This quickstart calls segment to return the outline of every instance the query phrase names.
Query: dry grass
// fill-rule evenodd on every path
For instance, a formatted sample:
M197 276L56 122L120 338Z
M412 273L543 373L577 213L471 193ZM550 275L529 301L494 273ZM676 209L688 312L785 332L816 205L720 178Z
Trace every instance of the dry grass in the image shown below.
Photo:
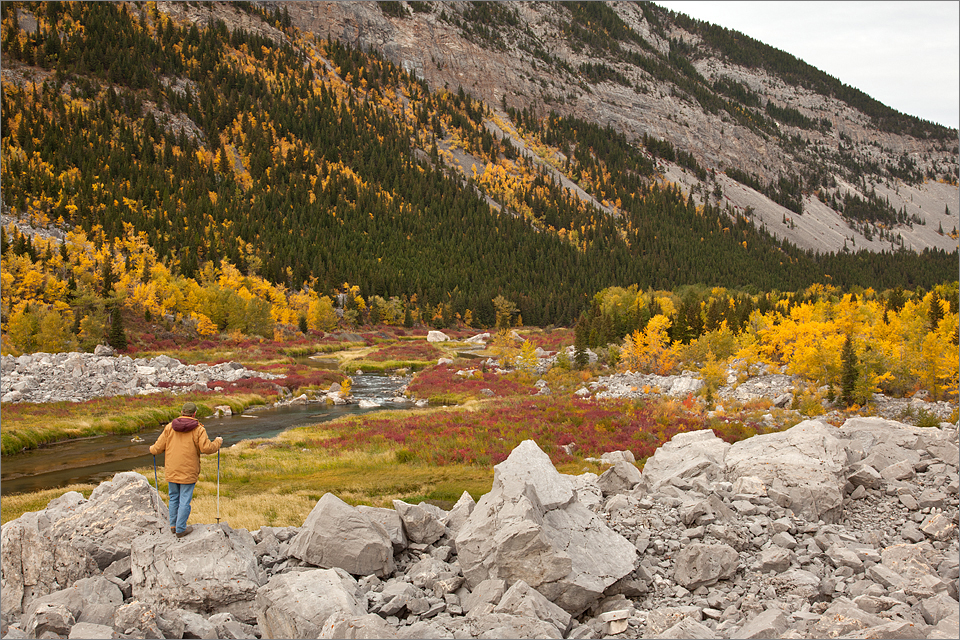
M0 522L6 523L25 513L44 509L50 501L70 491L76 491L88 498L97 485L93 484L73 484L65 487L50 489L29 493L9 495L4 495L0 504Z

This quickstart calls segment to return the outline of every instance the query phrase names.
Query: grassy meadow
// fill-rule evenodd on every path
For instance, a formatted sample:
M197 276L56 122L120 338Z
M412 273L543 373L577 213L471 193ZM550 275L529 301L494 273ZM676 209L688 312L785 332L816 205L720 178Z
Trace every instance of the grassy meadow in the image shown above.
M431 407L414 411L380 411L290 430L270 439L243 441L221 452L219 518L232 526L254 530L262 526L300 526L323 493L331 492L349 503L390 507L394 498L410 502L429 501L448 509L466 490L477 500L492 487L493 470L522 440L534 439L562 473L603 472L596 458L606 451L630 449L640 465L661 444L679 432L710 428L730 442L771 430L762 415L773 412L780 426L789 426L790 418L764 402L728 409L725 415L708 414L698 398L632 401L579 399L572 394L598 372L555 368L544 376L553 394L537 396L536 377L530 372L495 373L476 359L459 357L465 342L427 343L422 336L363 335L365 343L311 343L282 350L266 347L215 352L206 346L201 360L178 352L175 356L186 362L237 360L249 368L288 376L278 382L294 393L325 388L357 369L380 366L422 368L407 387L410 395L429 400ZM3 456L47 442L102 433L132 433L173 419L186 399L198 403L201 413L223 403L238 411L253 404L273 402L277 394L272 382L255 378L240 381L217 395L164 393L152 396L102 398L83 403L20 404L3 407ZM217 522L217 456L205 456L193 504L191 523ZM53 498L73 489L89 496L95 485L79 485L2 498L2 522L44 507ZM572 342L572 331L547 333L534 330L528 338L545 349L556 350ZM296 360L317 352L328 354L339 362L339 370L320 369ZM167 499L163 468L159 468L160 492ZM153 484L153 467L138 469ZM435 365L442 356L455 360L451 365Z

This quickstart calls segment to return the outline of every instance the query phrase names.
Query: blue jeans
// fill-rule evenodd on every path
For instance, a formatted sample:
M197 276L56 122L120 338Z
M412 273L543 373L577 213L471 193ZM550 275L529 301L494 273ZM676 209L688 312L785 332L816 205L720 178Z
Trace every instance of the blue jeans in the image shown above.
M184 532L191 509L191 504L195 483L191 484L180 484L168 482L169 506L169 518L170 526L176 528L176 533Z

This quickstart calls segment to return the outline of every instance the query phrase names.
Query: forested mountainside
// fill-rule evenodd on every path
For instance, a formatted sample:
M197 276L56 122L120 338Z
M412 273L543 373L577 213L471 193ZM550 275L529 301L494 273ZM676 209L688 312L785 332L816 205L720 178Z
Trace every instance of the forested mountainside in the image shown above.
M529 108L539 115L555 112L613 128L635 143L650 137L672 143L678 155L661 164L664 174L700 202L710 199L743 214L778 237L804 248L819 251L914 249L956 247L958 158L957 131L904 115L790 55L734 31L677 14L647 2L386 2L284 3L294 24L363 49L372 49L426 79L431 86L461 87L493 107Z
M58 254L37 252L22 238L4 239L4 253L18 256L16 271L5 261L3 314L26 302L7 293L34 290L41 301L85 289L107 296L122 272L126 291L155 286L158 272L208 282L232 269L290 289L334 294L349 282L369 296L400 297L493 325L497 295L513 301L528 324L572 323L599 289L632 284L659 289L698 283L736 288L796 290L818 281L841 287L927 287L956 277L955 227L941 224L947 245L928 244L920 251L906 250L902 239L911 226L930 227L930 220L891 205L858 161L817 183L788 165L776 180L747 160L726 165L650 131L639 138L608 120L499 94L495 101L476 88L433 79L426 69L355 42L304 18L345 10L428 40L422 21L454 31L490 51L515 51L499 41L515 31L537 38L525 16L555 12L569 50L598 54L596 61L575 66L545 51L530 54L577 80L586 93L621 80L603 52L614 52L641 70L646 57L630 58L636 47L681 80L695 56L664 53L619 16L620 3L536 3L117 3L3 2L2 7L2 209L37 226L77 229ZM818 252L776 238L746 210L723 200L733 181L804 210L812 197L843 207L862 229L850 239L878 236L885 250ZM956 190L956 164L945 159L957 133L879 109L877 130L919 146L929 158L900 170L877 164L903 192L939 185ZM751 110L727 97L724 113L743 112L767 141L784 141L776 105ZM677 91L684 84L652 75L647 84L651 91ZM68 267L89 261L94 275L77 281ZM638 15L667 16L660 9L628 5ZM797 226L809 214L794 211Z

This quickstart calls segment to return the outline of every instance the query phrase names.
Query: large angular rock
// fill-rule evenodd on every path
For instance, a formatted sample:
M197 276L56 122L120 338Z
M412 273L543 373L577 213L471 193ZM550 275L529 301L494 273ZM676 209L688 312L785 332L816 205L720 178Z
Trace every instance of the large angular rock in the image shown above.
M409 504L400 500L394 500L393 505L403 523L404 530L408 538L414 543L431 544L441 538L446 532L446 528L442 520L446 513L440 516L426 505L422 503L418 505Z
M881 567L888 569L898 580L894 584L908 595L923 599L928 598L947 590L947 586L924 556L926 545L922 544L902 544L888 547L883 550Z
M450 536L455 537L456 535L472 513L476 505L475 501L468 491L464 491L458 501L446 515L443 521Z
M569 628L571 621L571 615L548 600L544 596L520 579L510 587L494 608L493 612L532 617L548 622L557 628L562 637Z
M659 607L647 612L646 619L646 636L654 636L661 633L674 626L679 622L686 618L690 618L698 622L702 620L702 611L700 608L691 606L684 606L680 607Z
M123 604L123 594L117 586L101 575L80 580L70 587L38 598L26 607L23 614L22 627L29 633L42 634L42 628L50 626L51 620L67 619L66 611L76 623L80 622L105 625L112 627L116 610Z
M110 640L114 638L119 638L119 635L112 626L86 623L78 623L71 628L68 637L71 640Z
M263 638L319 638L324 629L324 623L335 614L360 617L366 615L366 604L357 597L356 583L344 584L350 580L332 569L313 569L302 571L294 571L275 576L258 590L256 596L257 622Z
M960 447L958 441L956 427L948 430L933 427L929 428L913 428L918 435L917 449L921 448L926 450L937 459L950 466L957 467L960 462Z
M776 608L770 608L752 618L737 632L735 637L744 639L777 638L786 630L789 618L784 612Z
M505 638L509 638L517 640L538 639L546 638L551 639L558 639L563 638L552 624L534 617L513 615L504 613L488 613L472 618L469 622L472 637L493 640Z
M76 622L75 617L68 607L60 603L52 602L34 603L31 614L23 621L23 627L27 638L50 637L46 634L55 634L59 636L68 635Z
M854 603L847 598L841 597L834 601L817 622L813 628L819 638L834 638L881 625L885 622L882 618L862 610Z
M464 612L468 613L477 606L486 603L493 605L497 605L507 589L506 581L492 578L484 580L475 586L471 592L463 596L462 601L462 605Z
M399 552L406 548L409 542L404 531L403 523L397 510L388 508L374 507L366 505L358 505L357 509L372 520L381 524L387 532L393 545L394 552Z
M648 490L653 491L674 478L688 478L696 476L704 477L708 481L722 480L724 465L724 457L730 445L719 438L709 429L691 432L680 433L657 449L653 456L646 461L641 475L643 484Z
M615 462L613 466L605 471L598 479L598 483L603 495L608 496L628 492L641 482L641 474L634 464L622 459Z
M99 570L96 562L86 550L77 548L68 541L58 541L51 535L49 517L43 511L28 513L4 525L0 534L0 613L5 621L12 622L19 620L25 608L38 598L73 585L77 580L95 575ZM84 500L79 493L71 492L52 502L67 500Z
M142 475L132 472L117 473L111 481L102 483L94 490L89 499L62 513L53 526L53 534L59 541L66 541L78 548L86 550L96 561L100 569L104 569L117 560L130 555L132 541L141 534L166 529L169 521L167 508L156 491Z
M960 608L960 603L945 593L939 593L936 595L925 599L919 603L919 610L926 623L932 625L936 625L942 620L956 614Z
M676 639L710 639L720 637L708 627L691 618L686 617L673 626L653 637L657 638Z
M339 567L354 575L362 576L374 574L380 577L388 576L394 572L393 543L387 531L381 524L328 492L318 502L307 518L300 530L290 541L289 554L312 565L324 568Z
M505 461L495 467L493 487L480 501L456 538L459 561L468 585L472 589L488 578L503 579L510 585L521 579L568 612L576 614L586 609L612 584L633 571L637 556L636 547L611 529L594 514L576 500L572 480L557 471L533 441L525 441L518 446Z
M709 586L721 579L729 579L734 575L739 565L739 555L736 550L725 544L714 545L699 543L687 544L676 557L674 577L677 583L688 589L693 590L701 586Z
M845 440L858 442L867 457L878 445L884 445L911 450L916 449L919 442L920 434L925 431L902 423L878 417L864 417L857 416L847 419L838 431L838 437ZM883 451L882 447L877 451Z
M821 519L828 523L836 522L841 517L843 497L843 470L847 463L847 453L842 444L831 432L837 430L819 421L807 420L783 432L755 436L731 445L724 458L727 481L734 482L741 476L755 476L760 478L768 488L768 495L784 508L788 508L814 522Z
M245 530L234 530L225 525L194 525L193 532L180 540L169 532L142 535L134 541L131 557L131 581L134 597L140 601L161 607L180 608L201 613L229 613L248 623L256 618L254 599L263 579L258 569L252 536Z

